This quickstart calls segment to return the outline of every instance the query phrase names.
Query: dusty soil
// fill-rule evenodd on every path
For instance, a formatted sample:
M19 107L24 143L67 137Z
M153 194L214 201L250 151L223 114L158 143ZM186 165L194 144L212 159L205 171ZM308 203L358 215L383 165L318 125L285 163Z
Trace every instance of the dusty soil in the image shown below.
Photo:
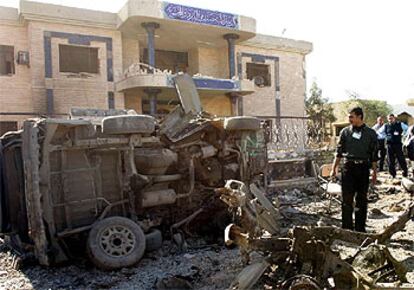
M47 268L36 265L28 266L20 270L14 270L12 266L13 256L6 246L1 246L0 257L0 289L154 289L157 282L165 278L177 276L186 281L195 289L226 289L243 267L237 249L227 249L219 245L203 245L203 239L188 242L190 246L187 252L177 252L175 246L170 242L165 242L162 249L154 253L148 253L144 259L135 267L112 272L106 272L95 269L91 264L84 260L75 261L68 265L51 268ZM340 208L338 202L332 201L330 215L326 210L328 201L313 194L314 189L307 190L290 190L272 194L272 198L278 198L281 205L282 224L285 231L293 225L333 225L340 226ZM411 196L400 188L399 180L389 180L386 174L380 174L379 179L380 183L375 190L376 194L372 194L373 201L369 203L368 232L374 232L380 231L402 213L411 201ZM414 283L414 222L410 221L404 230L394 235L388 245L394 257L403 262L409 270L407 277L410 283ZM334 247L341 251L341 255L345 257L351 255L356 249L348 245L338 243Z

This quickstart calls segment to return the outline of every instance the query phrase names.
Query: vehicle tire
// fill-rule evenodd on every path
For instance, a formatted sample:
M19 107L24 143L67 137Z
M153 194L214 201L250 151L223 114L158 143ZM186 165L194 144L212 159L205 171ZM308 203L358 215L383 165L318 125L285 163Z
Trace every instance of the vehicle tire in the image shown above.
M123 115L119 116L113 116L107 117L102 119L102 132L105 134L152 134L155 130L155 125L156 121L154 117L146 115Z
M233 117L225 118L224 123L224 129L229 131L246 130L251 130L256 131L260 129L261 127L261 122L259 118L253 117L240 116L238 117Z
M109 217L95 223L89 233L87 244L87 248L90 259L97 267L106 270L111 270L134 265L141 259L145 252L146 242L145 236L140 226L128 218L120 217Z
M162 234L160 230L156 229L152 229L145 235L146 241L146 251L155 251L161 248L162 246L163 239L162 238Z

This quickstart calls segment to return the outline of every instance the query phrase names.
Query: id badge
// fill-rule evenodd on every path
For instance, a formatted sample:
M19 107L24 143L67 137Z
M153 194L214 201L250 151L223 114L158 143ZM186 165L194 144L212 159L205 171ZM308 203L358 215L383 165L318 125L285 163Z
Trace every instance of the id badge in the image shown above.
M361 139L362 133L360 132L353 132L352 136L353 138L358 140Z
M394 133L395 136L398 136L399 134L398 130L397 132L396 130Z

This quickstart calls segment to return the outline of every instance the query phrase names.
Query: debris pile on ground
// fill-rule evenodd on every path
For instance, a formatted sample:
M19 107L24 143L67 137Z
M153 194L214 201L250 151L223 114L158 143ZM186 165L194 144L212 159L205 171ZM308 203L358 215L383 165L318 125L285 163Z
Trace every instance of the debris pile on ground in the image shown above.
M238 249L227 249L223 246L219 245L210 246L205 244L202 239L188 241L188 251L180 253L174 250L174 245L168 241L164 242L162 250L147 254L139 264L131 268L125 268L119 271L106 272L95 269L92 265L82 260L69 265L53 268L46 268L35 265L28 265L20 270L13 270L13 257L7 247L2 246L0 254L0 288L9 289L122 289L164 289L176 283L183 285L190 285L194 289L221 289L228 288L232 282L242 270L244 266ZM282 234L293 226L320 225L333 225L340 226L340 205L333 201L330 215L326 210L328 200L302 190L294 189L271 194L274 204L280 203L280 230ZM369 204L369 213L367 229L369 233L377 233L381 232L401 215L411 202L411 195L403 190L400 184L388 179L388 174L379 174L380 184L375 188L379 198ZM406 224L405 229L394 234L386 244L390 254L408 270L406 275L407 283L402 284L408 287L414 283L414 243L412 239L414 232L414 223L410 221ZM356 255L359 246L345 242L334 242L331 248L340 254L341 260ZM260 287L270 283L274 277L268 275L260 279L255 287ZM291 283L312 283L312 278L302 276ZM397 205L401 207L403 211L394 211Z
M143 260L136 266L115 271L101 271L85 260L80 260L72 264L58 267L44 267L37 265L28 265L19 270L13 269L12 265L13 255L5 247L0 254L0 264L4 266L0 272L0 289L170 289L176 283L185 281L195 289L221 289L226 288L237 273L243 268L237 249L229 250L217 245L190 247L189 251L181 253L170 253L176 247L167 241L159 251L147 254ZM189 242L190 246L201 241Z
M333 226L333 222L328 226L320 226L319 222L312 226L312 219L300 220L297 226L291 226L286 235L278 235L269 230L269 217L275 216L268 208L264 207L254 211L250 210L251 204L255 205L258 201L263 207L264 203L256 193L253 185L235 187L227 183L225 188L221 190L222 198L228 205L235 217L235 223L228 226L226 230L226 244L237 244L240 248L241 255L246 266L232 283L231 289L249 289L257 283L261 277L272 277L263 284L269 288L296 289L313 289L338 288L367 289L389 287L394 288L408 282L407 278L408 262L394 257L387 245L395 234L405 229L407 223L414 217L414 204L410 198L409 205L400 208L405 211L390 223L383 223L383 227L374 232L362 233L346 230ZM279 198L288 203L289 207L284 209L280 207L280 215L294 214L296 220L301 219L301 212L308 214L316 214L328 224L331 217L331 197L326 205L315 197L308 201L308 206L302 204L307 198L296 191L291 191L291 198L279 193ZM342 257L333 247L334 242L351 244L355 250L352 256ZM397 205L404 203L403 199L392 205L390 211L394 211ZM370 199L371 201L380 200L380 193L376 192L377 198ZM309 205L313 208L311 212L305 212ZM367 269L364 264L370 264L373 269ZM270 225L279 226L279 224L270 221ZM255 254L255 259L251 259L251 254ZM396 192L403 193L400 187ZM311 227L302 226L311 223Z

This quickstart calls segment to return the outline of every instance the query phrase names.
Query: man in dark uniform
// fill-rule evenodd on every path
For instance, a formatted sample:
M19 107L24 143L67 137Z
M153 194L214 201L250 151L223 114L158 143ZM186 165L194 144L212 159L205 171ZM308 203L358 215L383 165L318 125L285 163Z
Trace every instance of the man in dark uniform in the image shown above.
M404 131L402 126L400 122L396 120L395 116L391 113L388 117L388 123L384 125L384 132L386 136L387 148L387 161L390 175L394 178L396 177L395 161L396 157L403 172L403 176L407 178L408 172L407 164L402 150L402 136Z
M369 185L370 168L372 164L372 181L374 185L376 181L376 163L378 158L377 151L377 135L374 130L365 125L363 118L363 112L361 108L355 107L349 113L349 119L350 125L342 130L340 134L340 139L337 147L336 156L332 168L331 177L336 177L339 164L342 158L344 158L344 165L342 169L342 228L365 232L365 227L367 216L367 196ZM355 228L353 222L354 202L354 198L356 199L355 212Z

